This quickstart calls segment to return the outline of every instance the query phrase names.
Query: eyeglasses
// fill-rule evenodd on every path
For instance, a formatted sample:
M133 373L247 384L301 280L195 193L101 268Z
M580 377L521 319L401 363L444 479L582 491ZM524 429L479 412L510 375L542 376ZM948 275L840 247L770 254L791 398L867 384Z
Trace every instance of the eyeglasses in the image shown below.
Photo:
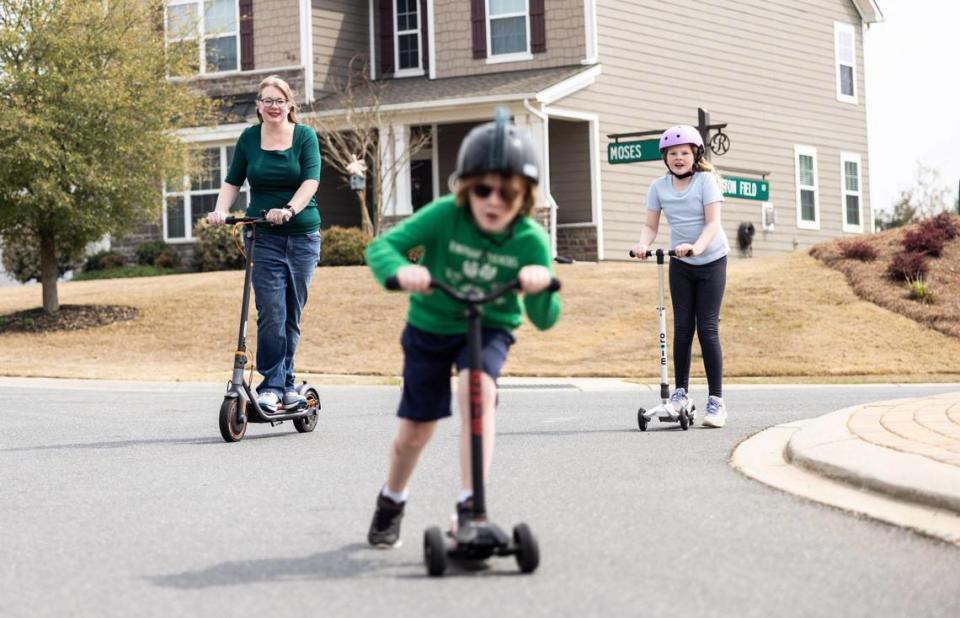
M270 108L275 106L279 108L283 108L287 105L288 101L285 99L258 98L258 101L262 103L264 107Z
M495 192L499 195L500 199L506 202L512 202L517 196L516 192L508 189L504 186L495 189L494 187L484 183L480 183L475 185L471 188L471 192L477 197L481 199L485 199Z

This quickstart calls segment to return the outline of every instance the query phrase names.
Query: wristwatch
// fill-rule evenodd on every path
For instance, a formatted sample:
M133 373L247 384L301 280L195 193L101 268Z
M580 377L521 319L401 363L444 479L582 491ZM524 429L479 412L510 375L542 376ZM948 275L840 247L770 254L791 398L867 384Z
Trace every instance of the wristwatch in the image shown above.
M290 212L290 219L294 218L297 214L297 212L293 207L288 205L288 206L284 208L289 212Z

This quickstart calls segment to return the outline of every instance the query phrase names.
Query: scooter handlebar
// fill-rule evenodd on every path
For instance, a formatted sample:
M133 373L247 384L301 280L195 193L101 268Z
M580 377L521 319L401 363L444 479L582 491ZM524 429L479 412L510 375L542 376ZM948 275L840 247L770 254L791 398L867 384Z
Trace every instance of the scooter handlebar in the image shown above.
M520 289L520 283L517 278L513 278L485 295L473 294L464 294L455 289L442 281L432 280L430 285L431 289L438 289L454 299L462 302L476 304L485 304L502 296L511 290ZM396 276L390 276L384 282L387 290L398 291L403 290ZM561 290L561 281L556 278L552 278L545 291L554 292Z
M224 220L224 224L230 225L252 223L264 223L268 221L265 218L261 217L245 217L227 216Z
M651 257L656 254L656 251L662 251L663 250L657 250L655 251L651 250L647 250L645 253L645 257ZM675 250L669 250L664 253L671 257L677 256ZM631 249L629 252L629 256L634 258L639 256Z

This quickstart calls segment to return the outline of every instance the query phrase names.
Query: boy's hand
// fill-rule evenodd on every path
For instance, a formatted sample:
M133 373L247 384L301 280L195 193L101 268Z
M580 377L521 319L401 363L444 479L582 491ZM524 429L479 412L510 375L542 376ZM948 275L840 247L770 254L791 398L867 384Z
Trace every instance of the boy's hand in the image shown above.
M683 243L678 245L673 249L678 257L694 256L698 255L694 245L689 243Z
M402 289L409 292L420 293L428 293L430 290L431 277L430 272L426 267L419 265L408 265L399 268L396 273L396 277Z
M522 291L526 294L535 294L544 290L549 286L551 279L551 273L546 267L538 265L528 265L520 269L518 276Z

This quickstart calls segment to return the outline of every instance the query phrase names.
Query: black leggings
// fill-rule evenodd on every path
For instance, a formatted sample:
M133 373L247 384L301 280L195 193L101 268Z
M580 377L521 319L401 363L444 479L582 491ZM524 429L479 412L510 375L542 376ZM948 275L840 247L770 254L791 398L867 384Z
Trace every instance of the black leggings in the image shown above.
M688 264L678 259L671 259L669 267L669 282L674 315L674 329L673 352L676 387L688 390L693 337L695 330L700 341L710 396L722 397L722 352L719 337L719 314L725 287L727 258L725 256L708 264L697 266Z

